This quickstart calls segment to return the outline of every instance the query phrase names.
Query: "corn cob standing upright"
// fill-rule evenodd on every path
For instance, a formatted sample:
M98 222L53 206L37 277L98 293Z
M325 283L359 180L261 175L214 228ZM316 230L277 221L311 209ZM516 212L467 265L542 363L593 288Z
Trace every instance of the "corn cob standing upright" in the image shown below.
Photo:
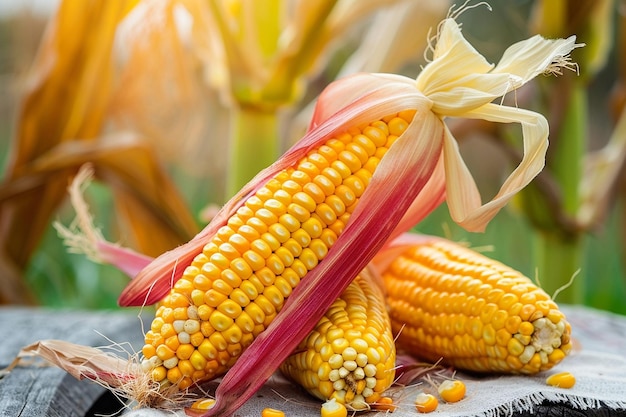
M442 360L460 369L475 371L532 374L549 369L560 362L571 350L570 326L554 301L528 278L507 266L460 245L441 239L432 239L405 247L401 255L391 262L383 274L392 325L397 337L398 348L432 361Z
M393 384L395 373L395 346L385 303L383 292L373 280L368 271L364 270L346 289L327 311L311 333L300 343L294 352L280 367L282 372L301 385L312 394L324 401L334 399L352 409L369 409L369 405L377 401L385 390Z

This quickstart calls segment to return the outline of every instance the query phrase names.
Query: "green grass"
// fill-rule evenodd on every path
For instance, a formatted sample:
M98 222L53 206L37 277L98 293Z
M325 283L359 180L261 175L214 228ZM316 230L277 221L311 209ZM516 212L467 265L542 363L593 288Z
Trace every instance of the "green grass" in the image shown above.
M44 305L52 307L69 307L93 309L108 309L117 307L117 298L124 287L128 282L129 278L112 266L96 264L83 255L69 253L51 223L43 237L38 249L33 256L25 275L25 279L34 290L39 301ZM110 193L105 187L97 183L93 183L86 191L85 196L96 218L97 226L101 228L106 235L113 226L112 219L103 213L112 213L113 205ZM71 222L74 214L67 203L60 211L57 219L67 226Z

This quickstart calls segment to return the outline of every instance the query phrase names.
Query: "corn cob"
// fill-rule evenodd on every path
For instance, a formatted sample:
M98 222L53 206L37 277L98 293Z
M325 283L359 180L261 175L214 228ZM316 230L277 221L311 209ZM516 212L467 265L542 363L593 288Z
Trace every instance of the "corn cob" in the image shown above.
M435 361L440 359L460 369L482 372L500 372L532 374L551 368L565 357L571 349L569 324L562 313L546 293L521 273L462 246L441 240L410 247L383 272L393 331L398 333L397 346L425 359Z
M392 385L395 374L395 346L383 295L379 287L363 274L357 277L331 306L320 320L313 331L301 342L294 352L280 367L282 372L305 388L308 392L325 401L333 399L354 409L368 409L370 404L376 402L384 391Z
M252 195L203 248L160 304L144 341L142 368L163 386L172 386L184 389L199 381L209 380L226 372L260 332L270 324L300 280L322 260L343 230L382 157L404 131L416 112L407 110L335 136L311 151L295 165L280 172Z

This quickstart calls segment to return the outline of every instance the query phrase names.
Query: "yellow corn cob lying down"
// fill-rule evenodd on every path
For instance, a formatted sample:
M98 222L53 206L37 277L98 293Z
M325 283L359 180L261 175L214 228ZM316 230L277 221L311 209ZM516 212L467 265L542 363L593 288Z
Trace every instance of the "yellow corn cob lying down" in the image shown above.
M333 399L353 409L368 409L370 404L376 402L384 391L392 385L395 374L395 345L382 291L364 272L354 280L328 310L312 332L299 345L294 352L280 367L282 372L305 388L308 392L325 401Z
M415 112L409 111L385 118L329 139L293 166L280 172L246 201L196 257L161 303L144 341L142 368L164 386L177 386L183 390L198 381L211 379L227 371L256 336L268 326L282 307L284 302L301 279L322 260L343 230L382 157L394 141L404 132Z
M441 240L410 247L388 267L383 276L387 290L387 298L393 330L398 333L397 346L425 359L436 361L442 358L444 362L461 369L483 372L504 372L530 374L549 369L562 360L570 350L570 326L562 313L548 295L528 278L513 269L457 244Z

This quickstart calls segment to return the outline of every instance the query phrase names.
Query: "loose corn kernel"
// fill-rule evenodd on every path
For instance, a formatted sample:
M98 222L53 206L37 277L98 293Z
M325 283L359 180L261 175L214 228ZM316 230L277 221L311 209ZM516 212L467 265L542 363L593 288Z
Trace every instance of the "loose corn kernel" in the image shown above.
M423 413L429 413L436 410L439 403L436 397L431 394L427 394L421 391L416 397L414 403L416 408L418 412Z
M393 331L398 334L397 345L429 361L435 361L443 357L445 362L460 369L482 372L502 372L532 374L550 369L564 358L571 349L570 326L554 302L528 278L506 266L460 245L438 239L410 247L383 272Z
M327 401L322 405L320 413L322 417L347 417L347 409L344 405L333 398Z
M466 391L466 386L462 381L458 380L445 380L439 385L438 390L439 394L443 400L450 403L457 402L461 400L465 397Z
M371 404L372 408L372 409L380 411L387 411L392 413L397 409L397 405L395 405L392 398L390 397L386 396L382 397L374 403Z
M199 399L192 404L190 408L198 410L207 410L213 407L216 403L215 399Z
M264 408L261 413L261 417L285 417L285 413L283 411L271 408Z
M156 381L165 381L167 372L171 373L170 383L178 375L184 375L178 383L186 386L223 375L242 352L272 321L293 289L308 272L316 267L343 231L377 167L380 158L397 137L389 139L389 134L400 135L412 119L413 113L402 112L374 122L362 129L351 129L328 139L296 163L276 175L247 199L205 245L162 301L145 339L146 346L143 350L142 368L153 374ZM365 342L357 342L353 349L361 349L364 357L344 360L342 372L353 373L354 382L342 396L356 403L376 400L380 394L373 394L371 385L383 388L393 376L373 375L364 358L372 357ZM394 344L391 337L381 340L364 336L363 340ZM384 351L376 357L377 361L393 363ZM357 381L384 377L384 382L361 384ZM351 337L333 345L343 349L349 346ZM326 392L333 384L329 381L321 381ZM195 370L190 377L190 366Z
M575 385L576 381L575 376L568 372L557 373L549 376L546 380L547 385L561 388L565 388L567 389L571 388Z

